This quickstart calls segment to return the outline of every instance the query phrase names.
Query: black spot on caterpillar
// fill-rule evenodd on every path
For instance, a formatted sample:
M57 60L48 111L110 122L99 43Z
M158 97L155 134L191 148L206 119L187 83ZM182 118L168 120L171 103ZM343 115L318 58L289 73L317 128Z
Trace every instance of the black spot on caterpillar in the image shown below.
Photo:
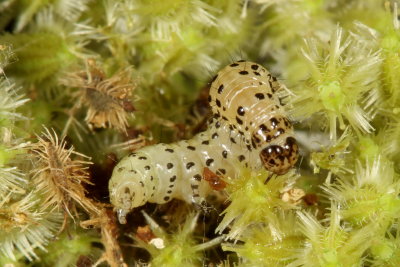
M159 144L143 148L135 152L136 157L124 157L115 168L109 184L110 200L117 210L120 222L124 224L126 214L133 208L143 205L147 202L164 203L175 197L189 202L200 204L212 188L202 177L204 168L208 168L212 173L219 173L223 170L223 174L230 177L236 177L242 164L256 170L263 167L272 172L279 175L286 173L297 162L298 152L296 141L293 137L293 129L274 93L279 89L280 85L265 68L255 63L244 61L237 61L221 70L211 84L210 95L210 102L215 118L207 130L190 139L167 145ZM260 75L252 73L256 69Z

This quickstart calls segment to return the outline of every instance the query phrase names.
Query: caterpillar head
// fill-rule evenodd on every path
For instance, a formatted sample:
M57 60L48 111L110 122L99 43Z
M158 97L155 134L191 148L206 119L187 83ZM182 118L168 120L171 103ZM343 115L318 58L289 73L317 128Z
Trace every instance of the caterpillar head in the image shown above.
M126 215L134 208L139 206L143 204L144 187L131 178L119 177L118 174L113 173L113 175L109 185L110 197L110 201L114 206L117 212L119 222L122 224L126 224Z
M298 146L295 139L292 137L287 137L285 142L283 146L275 145L270 145L263 149L260 153L260 157L262 162L263 162L264 166L267 170L279 175L282 175L288 172L294 165L297 161L298 157Z

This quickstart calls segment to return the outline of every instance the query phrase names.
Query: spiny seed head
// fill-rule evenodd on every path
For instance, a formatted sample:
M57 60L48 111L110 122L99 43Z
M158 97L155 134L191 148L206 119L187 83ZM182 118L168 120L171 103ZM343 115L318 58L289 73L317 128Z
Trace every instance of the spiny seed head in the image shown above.
M86 156L75 151L73 147L67 148L67 144L63 139L59 140L55 132L51 133L47 128L42 136L37 136L38 142L32 145L32 153L36 156L33 180L38 190L41 190L45 196L45 206L55 207L56 206L61 208L71 216L70 208L75 209L75 202L79 203L86 211L97 211L96 206L85 197L85 193L84 184L91 184L89 180L89 174L87 170L87 165L92 163L85 160ZM79 157L83 159L71 159L74 157Z
M132 79L132 72L130 68L123 69L110 77L107 77L103 70L97 66L94 60L88 60L88 69L83 71L79 71L70 75L62 81L65 85L80 88L76 95L79 99L79 104L86 107L87 111L85 120L90 128L115 128L121 131L125 132L128 125L128 117L129 113L133 112L134 108L131 102L132 93L136 86Z

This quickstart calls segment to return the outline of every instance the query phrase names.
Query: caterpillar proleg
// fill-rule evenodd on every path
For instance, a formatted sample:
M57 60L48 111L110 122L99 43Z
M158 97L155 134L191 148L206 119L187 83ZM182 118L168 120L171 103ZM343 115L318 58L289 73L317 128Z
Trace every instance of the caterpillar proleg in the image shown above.
M110 197L111 202L118 211L118 217L121 223L126 223L125 215L134 208L143 205L147 202L164 203L174 198L200 204L212 188L202 177L204 168L208 168L212 172L218 175L234 177L239 173L240 164L244 164L251 168L256 170L264 167L268 170L279 175L286 173L296 163L298 155L298 147L294 138L292 125L286 117L284 110L274 93L281 87L276 80L266 69L255 63L244 61L238 61L222 69L212 81L209 101L212 107L214 119L206 131L201 133L190 139L171 144L159 144L143 148L123 158L114 169L109 185Z

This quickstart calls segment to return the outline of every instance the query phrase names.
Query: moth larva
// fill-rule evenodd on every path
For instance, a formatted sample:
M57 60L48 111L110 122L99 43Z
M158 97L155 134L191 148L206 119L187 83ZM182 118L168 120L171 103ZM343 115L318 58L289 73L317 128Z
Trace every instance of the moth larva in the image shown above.
M247 149L249 150L262 148L260 156L267 170L279 174L284 174L291 168L297 160L297 154L298 150L296 142L293 136L293 128L284 111L275 92L280 89L281 85L265 68L258 64L251 62L241 60L228 65L215 76L210 90L209 101L215 116L223 121L227 122L232 128L237 129L238 133L244 136Z
M239 162L251 163L248 167L259 168L262 164L257 154L244 151L242 145L242 136L230 130L228 125L222 125L217 121L211 125L207 131L201 133L190 139L171 144L159 144L143 148L122 159L114 169L109 185L111 202L118 209L120 222L125 222L124 216L133 208L143 205L147 202L162 203L167 202L173 198L177 198L189 202L200 204L212 188L203 178L203 173L205 166L218 175L227 175L233 178L239 171Z
M211 86L209 99L215 118L206 131L197 135L191 139L171 144L160 144L143 148L122 159L114 169L113 174L109 183L110 199L112 203L118 211L118 216L121 223L126 223L125 216L132 209L148 202L164 203L175 197L186 201L200 204L207 194L212 189L207 181L203 177L204 167L217 175L222 175L234 177L239 173L240 162L253 169L259 169L264 167L268 170L279 175L287 172L297 162L298 150L291 124L285 116L284 111L274 93L281 85L261 66L255 63L243 61L238 61L222 69L214 79Z

